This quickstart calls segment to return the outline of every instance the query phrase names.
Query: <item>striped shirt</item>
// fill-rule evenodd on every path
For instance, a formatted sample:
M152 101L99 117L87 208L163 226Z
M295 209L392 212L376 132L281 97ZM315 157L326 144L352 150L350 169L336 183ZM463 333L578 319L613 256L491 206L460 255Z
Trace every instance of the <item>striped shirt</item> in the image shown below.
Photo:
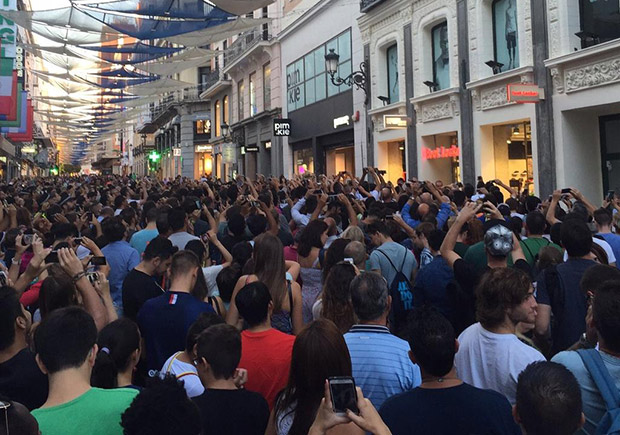
M394 395L411 390L421 384L421 376L419 367L411 362L408 354L410 347L407 342L391 334L387 327L376 325L354 325L344 336L351 357L353 373L356 385L361 387L364 394L378 410L385 400Z

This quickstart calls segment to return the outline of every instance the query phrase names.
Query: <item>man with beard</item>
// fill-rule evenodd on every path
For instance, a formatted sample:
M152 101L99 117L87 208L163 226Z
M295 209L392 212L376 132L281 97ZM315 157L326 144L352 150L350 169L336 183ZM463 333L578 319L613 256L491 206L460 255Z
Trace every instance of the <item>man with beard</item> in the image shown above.
M516 401L516 391L518 376L530 363L537 361L545 361L544 356L538 351L520 341L515 334L518 322L535 323L537 304L533 294L533 288L529 276L520 270L505 268L495 268L484 274L477 289L476 312L479 322L472 325L463 331L459 337L460 348L456 355L455 363L459 377L465 382L479 388L494 390L506 396L513 405Z

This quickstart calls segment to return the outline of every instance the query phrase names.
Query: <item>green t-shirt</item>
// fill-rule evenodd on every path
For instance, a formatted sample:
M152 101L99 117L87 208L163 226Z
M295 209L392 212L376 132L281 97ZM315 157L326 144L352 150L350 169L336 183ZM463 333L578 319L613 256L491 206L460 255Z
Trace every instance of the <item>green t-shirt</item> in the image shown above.
M36 418L42 435L82 435L86 434L93 435L122 435L123 431L120 425L121 415L129 406L138 393L137 389L127 388L109 389L91 388L90 390L73 400L64 404L48 408L42 408L32 411L32 415Z
M463 258L467 263L471 264L478 274L482 274L486 269L488 261L484 244L484 240L469 247L465 254ZM513 263L511 254L508 254L507 259L507 266L512 268Z
M529 238L521 241L521 246L525 256L526 260L530 266L535 267L535 258L541 249L547 246L550 246L555 248L562 252L562 248L556 244L551 242L545 238L539 237L535 238Z

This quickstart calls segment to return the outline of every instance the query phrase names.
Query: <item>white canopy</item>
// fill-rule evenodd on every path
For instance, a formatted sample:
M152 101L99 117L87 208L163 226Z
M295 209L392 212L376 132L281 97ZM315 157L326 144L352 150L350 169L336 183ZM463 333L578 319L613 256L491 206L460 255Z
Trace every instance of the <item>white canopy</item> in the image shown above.
M256 19L240 17L227 23L189 33L163 38L170 42L188 47L199 47L223 40L271 21L271 18L262 18Z

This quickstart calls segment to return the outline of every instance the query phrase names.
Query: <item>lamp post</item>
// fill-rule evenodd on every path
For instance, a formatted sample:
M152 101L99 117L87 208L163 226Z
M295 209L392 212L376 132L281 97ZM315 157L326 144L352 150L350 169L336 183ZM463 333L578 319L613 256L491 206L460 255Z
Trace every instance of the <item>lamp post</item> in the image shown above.
M365 94L364 104L368 105L368 88L367 90L368 80L367 63L364 61L360 63L360 71L354 71L346 77L342 78L337 75L340 56L336 53L334 49L330 49L328 54L325 57L325 64L327 73L329 74L333 85L338 86L345 84L349 86L355 85L357 89L362 89Z

